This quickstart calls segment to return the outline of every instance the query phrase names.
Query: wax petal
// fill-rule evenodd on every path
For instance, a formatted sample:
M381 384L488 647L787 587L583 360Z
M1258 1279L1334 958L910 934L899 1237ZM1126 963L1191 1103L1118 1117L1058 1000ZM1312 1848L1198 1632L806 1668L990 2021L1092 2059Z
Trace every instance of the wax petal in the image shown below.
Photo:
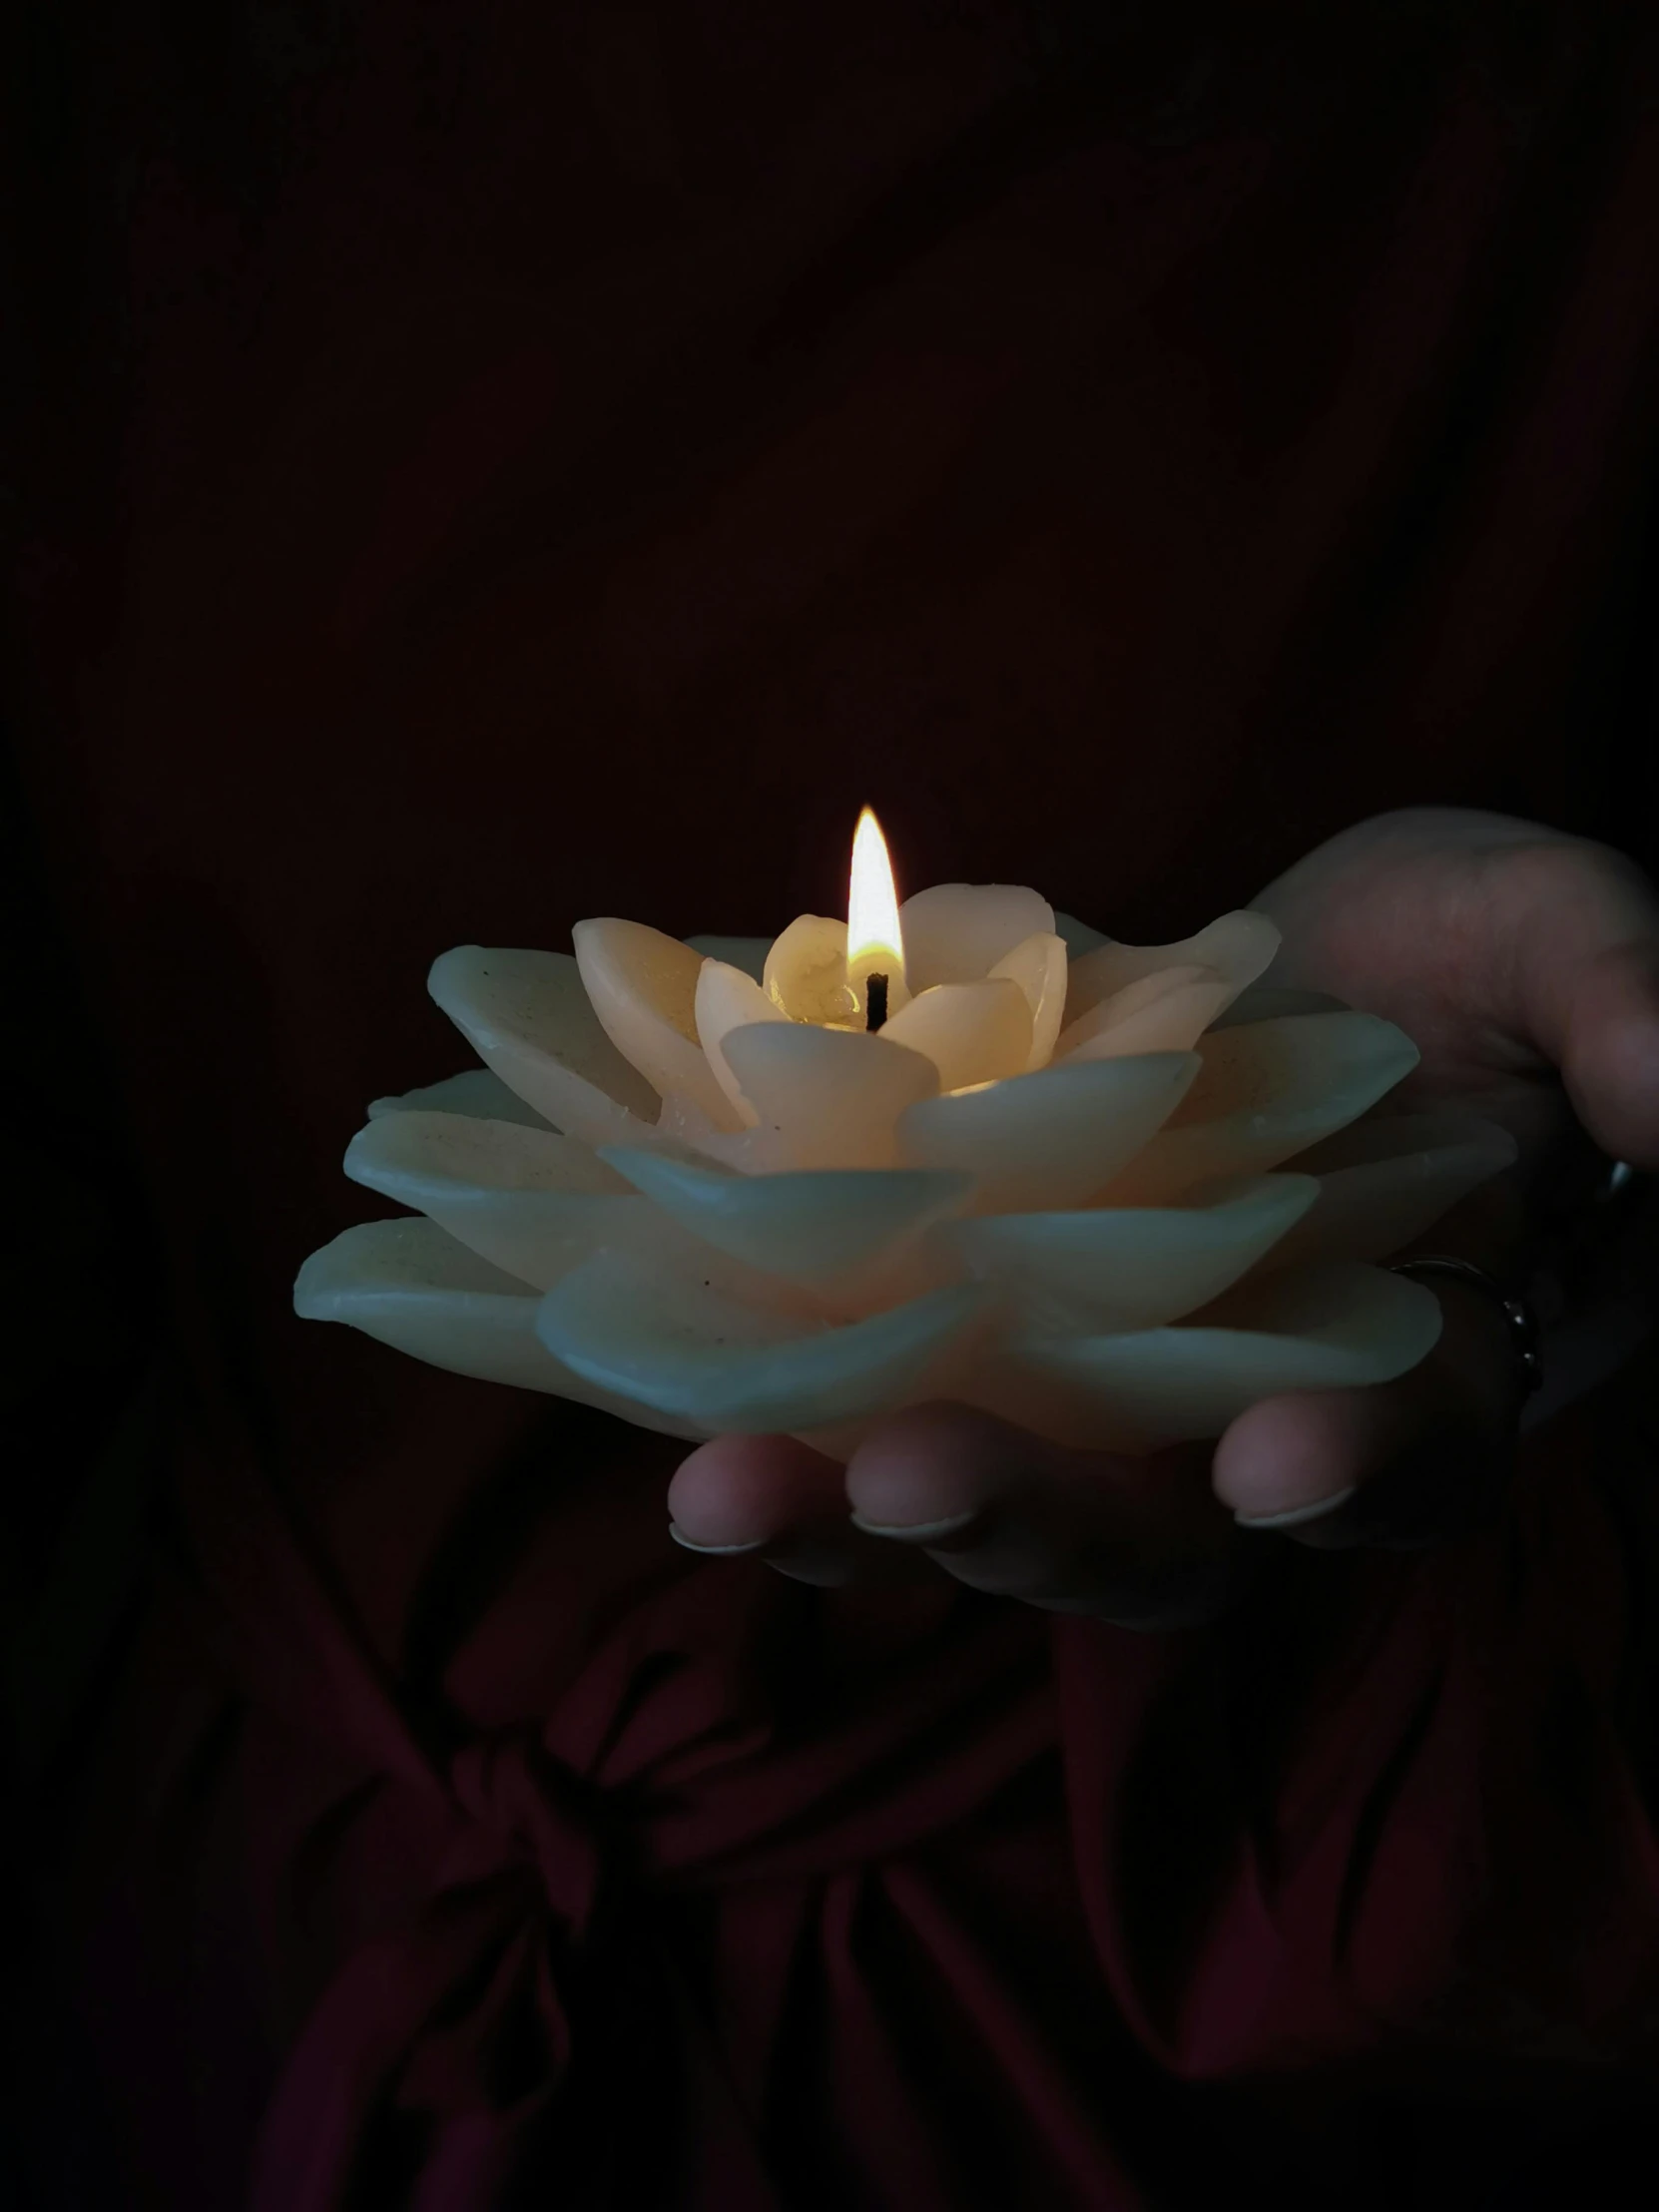
M1170 1054L1052 1067L1013 1080L909 1106L898 1123L898 1157L909 1165L966 1169L977 1177L975 1212L1024 1212L1076 1205L1099 1189L1144 1146L1178 1105L1201 1068L1197 1054Z
M975 1366L969 1398L1062 1442L1082 1447L1144 1451L1182 1440L1217 1437L1249 1405L1282 1391L1356 1387L1389 1381L1415 1367L1437 1341L1441 1317L1438 1302L1423 1285L1363 1265L1335 1264L1291 1271L1240 1287L1189 1326L1087 1337L1022 1337Z
M986 978L997 962L1033 933L1054 934L1055 919L1052 907L1037 892L1020 886L953 883L932 886L911 896L899 907L905 967L910 992L918 993L937 984L970 982Z
M1331 1258L1381 1260L1424 1234L1457 1200L1515 1161L1518 1146L1506 1130L1472 1116L1453 1114L1383 1116L1360 1121L1294 1159L1296 1173L1316 1177L1319 1197L1309 1215L1263 1261L1264 1269Z
M700 1156L730 1169L747 1173L761 1172L771 1154L764 1141L769 1133L747 1126L736 1132L717 1128L695 1103L672 1091L663 1098L661 1114L649 1147L641 1147L673 1157Z
M803 915L794 920L769 949L764 963L763 986L774 1004L795 1021L819 1024L851 1021L857 1016L857 999L846 978L846 921L825 916Z
M916 996L888 1021L880 1035L887 1041L925 1055L938 1069L938 1089L945 1091L1021 1074L1028 1064L1032 1042L1032 1015L1025 995L1016 980L1005 977L968 983L934 985Z
M1109 1209L996 1216L950 1223L938 1233L961 1252L971 1272L998 1292L1022 1328L1072 1336L1158 1327L1216 1299L1277 1245L1316 1202L1320 1188L1311 1175L1275 1175L1208 1185L1188 1207L1166 1209Z
M719 1127L740 1127L738 1114L722 1090L697 1034L695 1002L703 958L678 939L645 925L611 916L580 921L571 932L579 971L599 1021L620 1052L645 1076L660 1096L674 1090L694 1099Z
M557 1357L596 1385L712 1431L772 1433L848 1420L901 1399L936 1375L942 1379L985 1313L985 1295L977 1285L956 1285L839 1328L786 1312L776 1299L753 1304L704 1285L697 1277L608 1253L576 1272L545 1299L537 1322L542 1341Z
M1057 1060L1114 1058L1147 1052L1190 1050L1233 995L1233 985L1216 970L1195 963L1150 974L1131 983L1072 1022L1060 1034L1054 1055Z
M675 1235L624 1180L583 1144L552 1132L440 1113L409 1112L373 1120L350 1142L344 1164L347 1177L428 1216L470 1249L527 1285L544 1290L597 1250L617 1242L636 1249Z
M460 946L437 958L427 984L432 998L464 1034L490 1070L556 1128L589 1143L626 1140L650 1124L658 1110L657 1096L641 1074L618 1052L595 1015L573 957L549 952Z
M972 1186L968 1175L946 1171L832 1170L746 1176L729 1174L619 1147L604 1157L636 1188L687 1230L735 1259L788 1282L827 1288L858 1278L964 1202Z
M1167 1126L1096 1200L1105 1205L1164 1203L1201 1181L1224 1175L1258 1173L1279 1166L1362 1115L1417 1064L1418 1051L1396 1026L1364 1013L1346 1012L1282 1018L1209 1033L1199 1044L1204 1069Z
M628 1183L589 1146L551 1130L494 1119L427 1110L410 1110L371 1120L352 1141L346 1156L348 1174L366 1183L370 1169L377 1178L394 1174L446 1185L457 1182L526 1193L553 1191L624 1193ZM404 1202L422 1205L416 1196ZM368 1187L383 1188L378 1179Z
M1065 944L1069 961L1080 959L1084 954L1112 941L1105 933L1067 913L1055 909L1054 928Z
M1214 969L1232 985L1235 996L1258 978L1270 964L1281 941L1279 929L1266 915L1245 908L1222 916L1188 939L1160 946L1138 946L1109 942L1071 962L1065 1020L1067 1027L1092 1008L1143 977L1173 967L1198 965Z
M552 1125L488 1068L478 1067L402 1094L371 1100L366 1110L370 1121L395 1113L427 1111L515 1123L535 1129L548 1130Z
M768 938L711 934L700 934L685 939L687 946L704 958L713 959L734 966L757 982L763 981L766 957L772 940Z
M795 1022L752 1025L729 1033L723 1049L760 1121L760 1130L773 1140L774 1150L757 1148L766 1164L776 1168L885 1167L895 1163L894 1125L905 1108L937 1094L938 1072L932 1061L875 1033L827 1029Z
M408 1217L354 1226L306 1259L294 1287L294 1309L302 1319L342 1322L399 1351L451 1373L550 1393L620 1414L631 1421L670 1434L696 1439L712 1432L684 1419L658 1413L596 1385L557 1359L535 1335L540 1296L490 1265L425 1218Z
M1214 1030L1295 1015L1352 1010L1347 1002L1328 993L1277 985L1269 979L1248 986L1233 1000L1211 1025Z
M1382 1381L1419 1358L1438 1325L1438 1304L1419 1287L1355 1262L1395 1248L1513 1155L1506 1136L1465 1118L1370 1112L1417 1057L1392 1026L1266 979L1278 934L1267 917L1242 911L1173 947L1118 946L1016 886L942 885L903 908L908 977L894 970L884 1032L861 1028L840 921L806 915L776 940L672 937L619 919L579 924L576 957L459 947L433 966L432 992L478 1047L485 1067L373 1105L346 1171L419 1215L357 1231L309 1261L294 1292L300 1313L346 1320L437 1364L581 1397L685 1435L782 1428L842 1454L894 1407L928 1394L964 1396L1066 1441L1140 1449L1219 1428L1267 1391Z
M989 973L992 979L1006 977L1018 983L1031 1012L1031 1041L1025 1065L1028 1071L1047 1065L1053 1055L1060 1030L1066 996L1068 971L1066 944L1056 932L1034 932L996 962Z
M708 957L699 976L695 1000L695 1017L699 1039L721 1090L743 1126L754 1126L759 1116L744 1095L721 1045L730 1030L760 1022L781 1022L791 1018L776 1005L759 983L735 967Z

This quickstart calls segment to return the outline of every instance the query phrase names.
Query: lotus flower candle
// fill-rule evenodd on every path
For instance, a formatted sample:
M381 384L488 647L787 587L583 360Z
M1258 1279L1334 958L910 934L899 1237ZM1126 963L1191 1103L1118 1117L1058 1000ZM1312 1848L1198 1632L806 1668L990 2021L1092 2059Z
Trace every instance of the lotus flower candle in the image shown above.
M1436 1340L1439 1308L1428 1290L1376 1266L1513 1156L1505 1133L1465 1117L1375 1112L1418 1057L1400 1029L1332 1000L1264 984L1279 936L1265 915L1235 911L1171 946L1123 945L1056 913L1033 889L939 884L898 904L879 831L867 809L856 838L848 921L802 915L775 940L690 939L617 918L579 923L573 953L457 948L436 960L428 987L483 1063L426 1089L377 1101L345 1155L346 1174L412 1212L350 1229L304 1263L294 1293L302 1317L341 1321L443 1369L570 1397L690 1439L732 1430L794 1433L843 1457L875 1418L922 1397L955 1397L1065 1443L1139 1451L1217 1433L1269 1393L1384 1382L1412 1368Z

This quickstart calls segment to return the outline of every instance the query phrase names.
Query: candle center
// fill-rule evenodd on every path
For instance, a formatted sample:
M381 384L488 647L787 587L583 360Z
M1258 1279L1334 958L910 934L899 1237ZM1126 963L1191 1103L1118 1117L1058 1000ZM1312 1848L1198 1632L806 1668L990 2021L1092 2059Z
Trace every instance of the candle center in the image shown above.
M860 814L853 841L849 886L846 977L868 1031L877 1031L907 998L897 894L885 841L873 812L867 806Z

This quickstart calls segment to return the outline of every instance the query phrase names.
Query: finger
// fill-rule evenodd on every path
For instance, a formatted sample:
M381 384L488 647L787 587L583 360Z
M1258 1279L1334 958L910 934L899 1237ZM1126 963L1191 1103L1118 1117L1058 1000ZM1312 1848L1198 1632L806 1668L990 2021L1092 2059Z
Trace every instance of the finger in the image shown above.
M1579 1119L1606 1154L1646 1170L1659 1169L1659 949L1632 944L1608 953L1583 977L1571 1018L1561 1066L1568 1093Z
M678 1468L668 1487L671 1535L686 1549L722 1557L753 1556L794 1579L829 1587L937 1579L926 1561L881 1543L856 1528L849 1519L843 1465L789 1436L724 1435L698 1447Z
M921 1548L959 1583L1051 1610L1085 1612L1137 1626L1175 1626L1210 1617L1235 1591L1247 1549L1207 1483L1208 1452L1165 1453L1144 1459L1063 1449L990 1415L951 1403L915 1407L887 1422L854 1453L845 1476L856 1524L894 1545Z
M1441 1340L1421 1366L1392 1382L1361 1389L1292 1393L1261 1401L1236 1419L1216 1447L1212 1480L1217 1497L1249 1528L1276 1530L1311 1548L1332 1549L1368 1544L1408 1548L1442 1540L1480 1525L1501 1495L1511 1458L1524 1384L1502 1315L1481 1291L1454 1282L1439 1293L1444 1319Z
M1623 855L1594 845L1562 845L1540 850L1528 862L1541 875L1507 940L1500 1006L1515 1034L1530 1038L1560 1071L1576 1114L1603 1151L1643 1169L1659 1169L1659 910L1650 884Z

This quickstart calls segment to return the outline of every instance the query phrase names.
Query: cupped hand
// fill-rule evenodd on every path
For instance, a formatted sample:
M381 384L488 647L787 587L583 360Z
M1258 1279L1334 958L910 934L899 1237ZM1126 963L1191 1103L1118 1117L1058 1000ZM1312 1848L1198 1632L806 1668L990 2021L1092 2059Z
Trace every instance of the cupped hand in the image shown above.
M1500 1312L1480 1289L1443 1281L1444 1333L1431 1357L1398 1382L1367 1389L1286 1394L1253 1405L1218 1440L1141 1457L1066 1450L959 1404L910 1407L873 1431L845 1467L787 1437L724 1436L700 1447L681 1465L668 1491L675 1536L694 1549L762 1557L784 1574L823 1585L948 1578L1053 1610L1091 1613L1137 1626L1178 1626L1212 1617L1249 1578L1267 1528L1315 1546L1429 1543L1476 1523L1502 1488L1525 1384ZM1321 846L1251 901L1279 922L1284 940L1270 980L1323 990L1398 1024L1419 1044L1421 1064L1394 1096L1399 1108L1459 1107L1504 1125L1520 1147L1516 1166L1463 1202L1416 1248L1468 1258L1505 1282L1518 1280L1552 1190L1597 1154L1659 1171L1659 900L1636 866L1612 849L1520 821L1458 810L1412 810L1370 820Z

